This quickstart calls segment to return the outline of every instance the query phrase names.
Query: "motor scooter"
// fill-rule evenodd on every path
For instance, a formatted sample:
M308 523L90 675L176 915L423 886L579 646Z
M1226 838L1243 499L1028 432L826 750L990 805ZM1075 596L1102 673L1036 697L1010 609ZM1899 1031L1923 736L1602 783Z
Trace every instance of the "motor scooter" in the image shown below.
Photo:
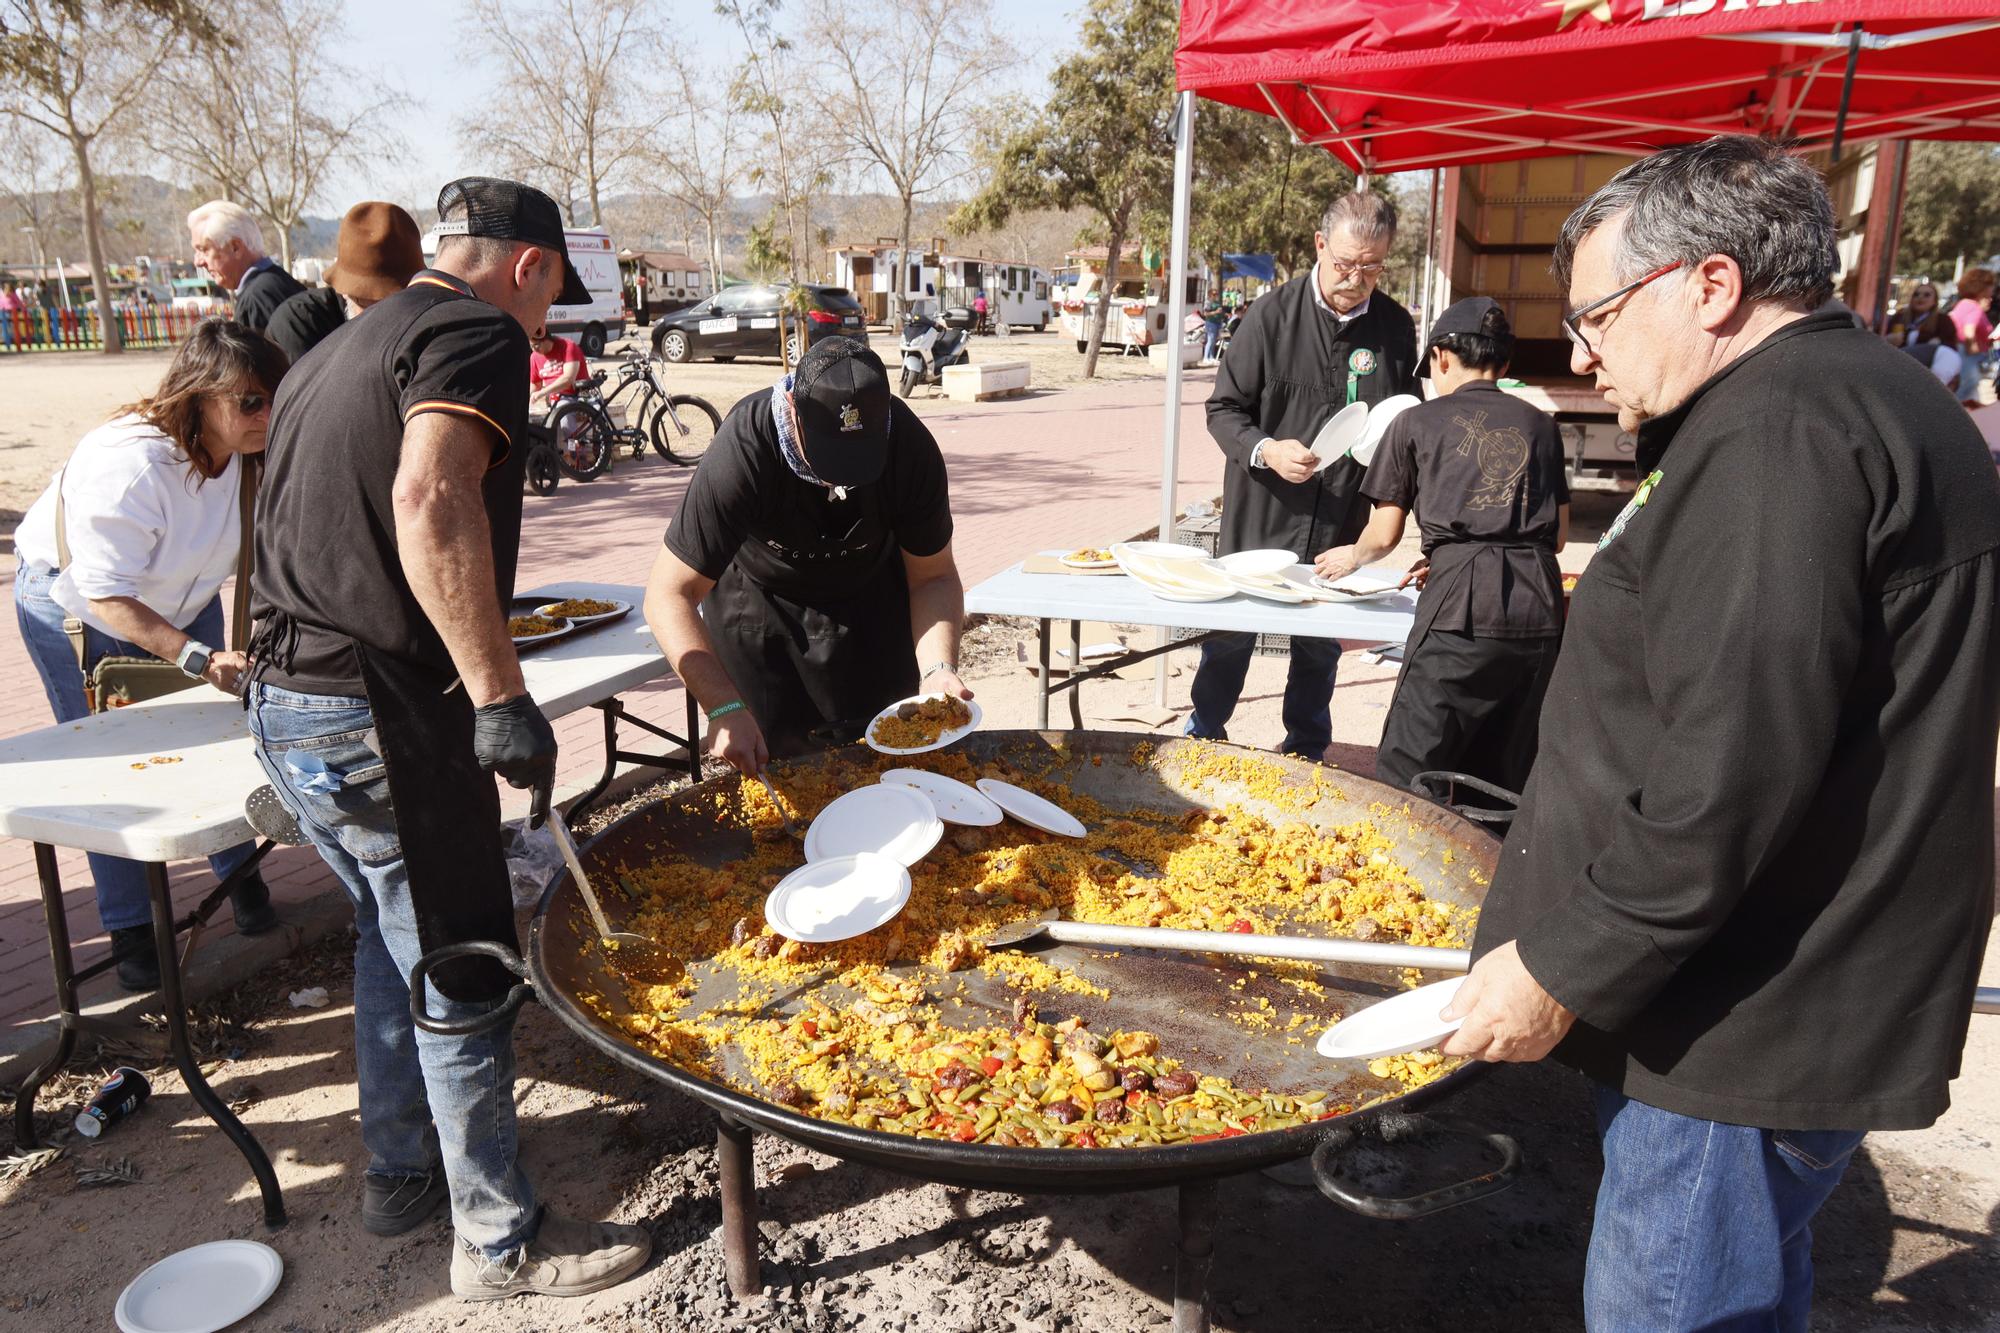
M899 387L900 396L907 399L917 384L941 385L944 370L950 366L969 363L969 333L963 329L948 327L943 319L931 315L913 312L907 317L902 330L900 345L902 365Z

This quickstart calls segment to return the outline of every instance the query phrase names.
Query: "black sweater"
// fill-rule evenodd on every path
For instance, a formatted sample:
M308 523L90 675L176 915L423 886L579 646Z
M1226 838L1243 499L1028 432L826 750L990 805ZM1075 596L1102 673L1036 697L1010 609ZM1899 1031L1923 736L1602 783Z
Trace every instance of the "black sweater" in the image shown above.
M1320 427L1346 403L1351 362L1358 351L1373 368L1355 376L1355 400L1374 403L1395 395L1415 393L1415 329L1410 314L1380 289L1372 294L1367 311L1344 327L1315 301L1310 271L1252 303L1223 358L1207 408L1209 431L1226 456L1220 551L1283 547L1306 561L1330 547L1352 542L1365 524L1368 505L1354 503L1365 468L1345 458L1303 483L1287 483L1272 468L1250 468L1250 454L1263 438L1297 439L1309 446Z
M1992 459L1964 412L1922 366L1843 319L1816 315L1782 329L1701 386L1681 408L1642 427L1639 466L1660 474L1647 502L1598 552L1578 588L1540 724L1541 752L1488 897L1476 951L1516 938L1526 968L1579 1019L1556 1057L1643 1102L1686 1115L1775 1129L1903 1129L1927 1126L1947 1107L1994 906L1994 760L2000 717L2000 494Z
M270 266L253 271L244 277L234 297L234 319L256 332L263 333L276 309L291 297L306 290L302 285L274 261Z

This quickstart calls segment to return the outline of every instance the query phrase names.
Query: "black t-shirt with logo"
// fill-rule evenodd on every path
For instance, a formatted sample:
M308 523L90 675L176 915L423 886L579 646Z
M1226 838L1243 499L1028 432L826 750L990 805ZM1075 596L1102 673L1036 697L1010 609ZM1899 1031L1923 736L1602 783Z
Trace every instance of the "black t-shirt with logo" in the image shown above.
M682 561L709 579L720 579L733 562L757 586L806 605L853 597L902 551L919 556L934 555L949 543L953 531L945 466L935 438L901 401L892 402L890 455L882 477L841 499L794 474L780 453L769 392L759 392L738 403L709 447L665 536L666 545Z
M253 611L259 620L289 620L288 631L264 637L267 683L310 693L361 696L366 692L353 644L444 672L452 671L449 652L404 578L396 540L392 495L406 421L425 412L446 412L483 423L492 432L492 460L482 486L500 606L511 596L519 542L525 449L513 447L526 433L529 349L526 333L514 318L481 300L457 277L430 270L336 331L286 376L277 394L269 433L266 472L257 507Z
M1484 380L1473 380L1447 395L1408 409L1391 424L1369 465L1361 490L1372 502L1416 510L1423 553L1432 558L1439 604L1435 628L1487 637L1538 637L1561 632L1561 579L1553 556L1559 529L1558 507L1570 500L1559 433L1550 416ZM1456 544L1474 549L1440 558L1439 548ZM1442 579L1449 563L1455 574ZM1461 559L1471 568L1455 570Z

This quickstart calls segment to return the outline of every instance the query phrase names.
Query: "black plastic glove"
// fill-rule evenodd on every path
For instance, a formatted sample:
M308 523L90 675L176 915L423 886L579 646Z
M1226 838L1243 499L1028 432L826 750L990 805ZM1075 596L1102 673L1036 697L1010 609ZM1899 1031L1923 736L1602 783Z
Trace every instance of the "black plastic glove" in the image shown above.
M527 788L553 784L557 746L552 727L532 698L526 694L475 709L474 754L482 769L505 778L515 788Z

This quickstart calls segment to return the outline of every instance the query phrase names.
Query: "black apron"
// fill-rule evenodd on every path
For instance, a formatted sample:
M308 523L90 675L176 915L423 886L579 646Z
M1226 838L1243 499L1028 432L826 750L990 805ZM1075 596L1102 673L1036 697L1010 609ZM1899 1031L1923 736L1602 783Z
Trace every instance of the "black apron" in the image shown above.
M827 501L821 518L793 536L797 544L747 543L702 604L704 622L715 651L759 725L773 757L790 757L853 742L882 707L916 693L920 682L915 662L908 587L899 549L874 497L863 491L844 501ZM851 592L832 598L823 591L827 561L855 566Z

